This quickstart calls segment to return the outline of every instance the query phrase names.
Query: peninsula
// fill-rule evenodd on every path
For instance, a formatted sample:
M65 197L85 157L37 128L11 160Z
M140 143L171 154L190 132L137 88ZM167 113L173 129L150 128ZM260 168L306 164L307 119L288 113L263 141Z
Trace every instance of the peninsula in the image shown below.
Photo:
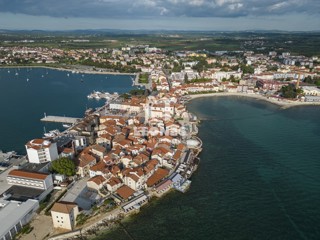
M134 90L126 94L104 94L109 96L106 103L98 109L88 109L82 119L72 119L71 125L67 130L28 141L25 145L27 153L27 163L17 166L8 164L0 174L8 186L1 193L1 205L12 215L0 229L0 238L9 239L17 236L23 239L33 239L36 234L38 238L53 239L63 239L75 237L89 238L101 230L111 227L128 214L139 212L141 207L146 204L154 197L160 197L172 190L176 190L184 193L191 185L192 175L200 163L199 155L202 149L202 141L197 136L199 119L187 110L186 103L193 98L209 96L228 96L232 95L250 97L265 100L285 107L320 104L320 66L318 56L309 57L292 55L288 52L278 53L272 50L267 54L256 53L252 51L177 51L171 52L155 47L137 45L111 49L92 49L62 50L57 48L1 47L1 52L6 52L0 61L4 68L31 60L44 67L61 67L73 73L110 73L111 69L116 74L123 72L136 74L133 84L144 88ZM67 57L71 62L81 59L81 64L64 64ZM20 204L20 212L14 212L18 202ZM10 163L12 155L4 160ZM1 215L4 211L0 215L1 221L8 215ZM12 63L12 55L17 63Z

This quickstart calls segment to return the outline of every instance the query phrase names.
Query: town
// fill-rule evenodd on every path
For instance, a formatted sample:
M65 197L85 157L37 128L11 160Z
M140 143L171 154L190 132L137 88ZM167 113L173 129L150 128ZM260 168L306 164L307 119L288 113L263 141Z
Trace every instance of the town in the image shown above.
M263 54L252 51L180 51L170 52L146 45L124 46L120 49L87 49L67 50L44 48L18 47L0 47L0 64L4 67L21 67L32 63L40 66L53 67L85 73L129 73L136 74L134 84L143 87L129 93L109 98L101 108L88 110L83 118L76 121L64 132L28 141L25 145L27 157L1 153L2 161L0 177L1 181L0 218L3 223L0 227L0 239L7 240L19 236L23 239L32 239L36 233L38 239L63 239L77 237L85 238L104 228L110 227L115 221L129 214L136 213L154 197L160 197L173 190L185 193L191 185L192 175L198 167L202 145L197 126L201 120L188 111L187 102L194 97L232 94L242 96L250 96L267 100L280 105L320 104L320 59L316 56L309 57L292 55L288 52L271 52ZM41 227L31 222L42 221Z

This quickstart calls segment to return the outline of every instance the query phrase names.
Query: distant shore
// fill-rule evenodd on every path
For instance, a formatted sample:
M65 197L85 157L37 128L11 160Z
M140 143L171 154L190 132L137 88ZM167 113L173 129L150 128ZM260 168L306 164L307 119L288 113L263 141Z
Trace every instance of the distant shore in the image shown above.
M22 66L17 65L15 66L0 66L0 68L42 68L55 70L62 71L74 72L84 74L95 74L114 75L135 75L138 73L124 73L118 72L96 71L91 70L81 69L75 67L73 68L65 68L61 67L45 66L41 65L37 66L35 65L30 66L26 65Z
M192 101L192 99L207 97L229 96L233 96L246 97L253 98L258 100L262 100L268 102L282 107L283 108L287 108L299 106L320 106L320 102L306 102L294 101L282 99L278 99L271 97L267 97L257 94L236 93L231 93L223 92L221 93L217 93L199 94L189 95Z

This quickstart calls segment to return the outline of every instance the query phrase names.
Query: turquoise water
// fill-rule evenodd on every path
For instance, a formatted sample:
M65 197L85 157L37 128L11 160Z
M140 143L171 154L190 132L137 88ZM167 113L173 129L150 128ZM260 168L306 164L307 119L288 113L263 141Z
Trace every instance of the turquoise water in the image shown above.
M39 137L42 137L45 125L47 131L61 126L61 124L46 124L39 122L45 112L49 115L53 115L75 117L82 117L86 108L102 106L105 101L88 100L86 96L94 90L123 93L132 89L132 81L130 76L107 75L95 74L73 74L70 72L39 68L32 68L10 69L0 68L0 105L1 115L0 122L0 150L8 151L15 150L21 153L25 152L24 145L28 140Z
M124 221L123 225L129 233L133 239L155 240L196 239L286 239L290 240L299 239L320 239L320 159L319 154L320 132L320 107L300 107L283 110L276 106L251 99L232 97L194 99L188 106L190 111L196 113L200 118L207 119L201 122L199 135L204 143L204 149L201 155L201 163L199 168L192 178L192 184L190 190L184 194L173 192L161 199L153 201L138 214ZM121 227L112 232L101 235L96 239L130 239Z

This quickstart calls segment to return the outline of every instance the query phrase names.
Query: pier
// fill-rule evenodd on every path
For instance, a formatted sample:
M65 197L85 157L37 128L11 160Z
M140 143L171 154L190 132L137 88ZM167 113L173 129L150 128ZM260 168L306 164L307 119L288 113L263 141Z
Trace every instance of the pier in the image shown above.
M45 114L45 117L41 119L41 121L46 122L52 122L61 123L74 124L82 119L78 118L69 117L55 116L46 116Z

